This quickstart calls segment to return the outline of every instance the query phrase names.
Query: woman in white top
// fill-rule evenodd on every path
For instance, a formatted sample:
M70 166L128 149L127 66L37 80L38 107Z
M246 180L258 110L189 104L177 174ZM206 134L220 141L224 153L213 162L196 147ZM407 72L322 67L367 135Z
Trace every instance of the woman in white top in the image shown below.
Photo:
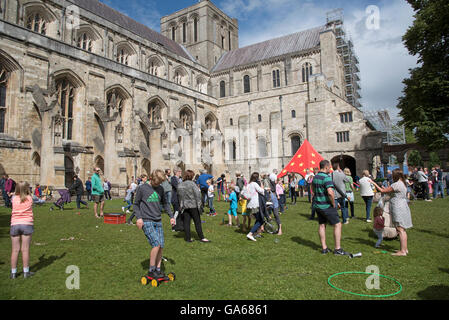
M373 182L377 189L382 193L388 193L391 195L390 204L392 219L398 232L400 240L400 250L393 254L395 256L405 256L408 254L407 241L407 236L406 229L413 227L412 222L410 209L407 202L407 190L405 178L402 171L399 169L395 169L392 175L394 183L390 186L386 188L382 188Z
M247 210L252 211L248 214L256 214L256 222L250 232L247 236L248 239L255 241L254 235L263 224L263 217L260 211L259 204L259 194L264 197L264 189L260 186L259 181L259 173L253 173L251 176L250 182L247 187L247 191L249 199L247 206Z
M366 206L366 220L367 222L371 222L370 217L371 208L373 200L374 194L373 189L373 185L371 180L369 177L369 171L364 169L363 173L363 177L359 180L360 190L360 194L365 202Z

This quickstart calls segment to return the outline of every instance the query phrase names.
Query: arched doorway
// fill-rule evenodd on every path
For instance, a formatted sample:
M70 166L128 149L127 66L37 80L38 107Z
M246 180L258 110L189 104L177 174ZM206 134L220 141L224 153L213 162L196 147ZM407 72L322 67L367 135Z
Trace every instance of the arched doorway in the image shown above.
M343 171L345 168L349 168L351 172L352 177L355 177L357 173L356 172L356 162L355 158L352 157L347 155L341 155L334 157L331 161L332 164L337 163L341 164L340 165L340 167Z
M151 164L149 160L145 158L146 159L143 159L141 164L142 166L142 173L147 174L145 175L150 176L151 172Z
M71 158L67 156L64 157L65 178L65 187L68 188L73 184L73 178L75 174L74 168L74 164Z

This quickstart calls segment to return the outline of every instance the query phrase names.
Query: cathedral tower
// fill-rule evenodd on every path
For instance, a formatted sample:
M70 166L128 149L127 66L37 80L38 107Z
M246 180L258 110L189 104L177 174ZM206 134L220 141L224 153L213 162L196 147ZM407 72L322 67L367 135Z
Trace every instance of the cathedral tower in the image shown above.
M223 54L228 51L238 48L238 21L228 16L214 5L211 1L205 0L201 0L196 4L167 16L161 17L161 33L167 37L186 47L192 56L201 64L211 70Z

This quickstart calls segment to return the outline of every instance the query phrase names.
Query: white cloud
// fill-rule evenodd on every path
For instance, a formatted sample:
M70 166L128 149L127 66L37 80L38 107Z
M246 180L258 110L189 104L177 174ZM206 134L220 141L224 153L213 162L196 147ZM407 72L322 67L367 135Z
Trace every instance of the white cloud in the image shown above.
M393 111L397 103L397 99L402 95L402 80L408 76L408 69L416 66L416 58L409 55L402 42L402 37L413 21L413 11L406 1L398 0L381 0L376 3L380 10L380 28L376 30L367 30L365 22L367 18L366 6L357 1L352 5L344 3L345 25L354 42L355 51L360 60L362 96L362 103L365 109L372 109L387 108ZM323 1L273 0L227 0L218 5L228 14L239 19L240 23L240 46L244 46L295 32L322 25L326 23L326 13L340 3L332 3L328 5Z

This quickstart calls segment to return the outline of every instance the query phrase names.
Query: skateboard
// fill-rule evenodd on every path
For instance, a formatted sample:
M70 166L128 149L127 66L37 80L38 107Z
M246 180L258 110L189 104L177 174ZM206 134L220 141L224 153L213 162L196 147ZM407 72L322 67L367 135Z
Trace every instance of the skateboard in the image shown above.
M147 275L146 275L141 278L141 281L142 285L147 286L145 285L151 284L152 287L157 287L163 282L171 282L175 281L176 277L174 273L172 272L165 277L158 278L154 278Z

